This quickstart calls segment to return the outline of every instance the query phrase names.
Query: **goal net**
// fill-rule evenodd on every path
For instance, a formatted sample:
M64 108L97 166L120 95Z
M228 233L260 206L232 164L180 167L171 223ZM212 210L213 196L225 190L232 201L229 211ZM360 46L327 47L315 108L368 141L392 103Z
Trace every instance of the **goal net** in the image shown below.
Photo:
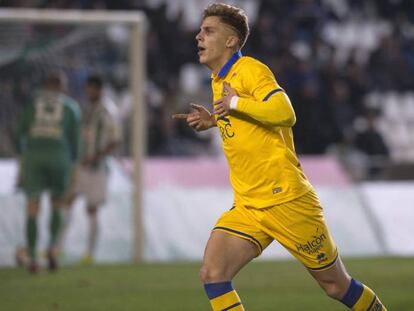
M145 111L143 100L143 91L145 79L144 57L145 45L145 18L141 12L119 12L59 10L0 9L0 156L7 157L11 155L12 146L10 138L17 118L22 109L41 85L48 72L62 70L68 78L67 93L82 105L86 103L84 85L88 75L99 74L104 78L104 96L116 105L123 130L122 145L117 152L117 156L110 161L110 176L108 201L99 216L102 228L96 256L104 261L128 259L141 260L143 235L141 216L142 188L141 181L141 167L144 150ZM1 204L0 233L0 264L10 261L10 255L15 247L24 242L24 201L21 196L7 194L4 190L0 199L8 204ZM66 238L65 249L68 258L77 257L84 248L87 217L80 198L75 205ZM40 250L46 244L48 232L48 208L42 208L39 220ZM126 171L124 158L132 159L132 166ZM47 204L47 200L43 198L42 203Z

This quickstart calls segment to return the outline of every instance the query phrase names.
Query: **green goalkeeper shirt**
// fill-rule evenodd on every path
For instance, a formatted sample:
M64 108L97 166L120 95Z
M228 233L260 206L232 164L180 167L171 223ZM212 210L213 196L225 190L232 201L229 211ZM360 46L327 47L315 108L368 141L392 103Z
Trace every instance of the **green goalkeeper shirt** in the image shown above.
M32 104L28 105L24 110L18 122L16 132L15 143L18 154L33 153L46 153L51 155L52 157L58 154L66 154L72 161L76 161L79 155L80 117L80 111L78 103L69 97L61 93L48 91L43 91L36 96Z

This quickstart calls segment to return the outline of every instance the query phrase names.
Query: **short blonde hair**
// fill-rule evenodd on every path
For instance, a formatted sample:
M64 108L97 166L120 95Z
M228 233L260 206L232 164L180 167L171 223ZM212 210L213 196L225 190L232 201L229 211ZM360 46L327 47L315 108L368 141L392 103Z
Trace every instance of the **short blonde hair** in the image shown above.
M213 3L206 7L203 13L203 21L206 17L215 16L220 17L220 21L228 25L233 29L234 29L238 36L240 41L240 48L244 46L249 34L248 18L243 10L237 7L222 3Z

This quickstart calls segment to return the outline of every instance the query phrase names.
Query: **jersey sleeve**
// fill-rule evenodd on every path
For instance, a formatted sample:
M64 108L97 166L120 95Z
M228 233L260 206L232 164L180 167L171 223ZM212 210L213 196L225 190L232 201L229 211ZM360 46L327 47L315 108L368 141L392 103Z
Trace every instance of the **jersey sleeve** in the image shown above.
M262 63L257 62L248 65L245 73L243 76L245 77L244 86L246 93L251 96L245 97L240 97L237 102L235 109L239 112L243 113L263 123L275 126L284 126L289 127L293 126L296 120L294 111L290 101L286 93L279 85L270 69Z

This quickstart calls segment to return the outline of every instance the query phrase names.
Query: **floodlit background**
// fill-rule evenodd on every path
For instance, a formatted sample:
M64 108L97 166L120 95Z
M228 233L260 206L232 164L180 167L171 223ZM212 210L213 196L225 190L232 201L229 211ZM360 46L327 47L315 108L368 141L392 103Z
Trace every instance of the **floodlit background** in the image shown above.
M244 55L253 56L267 64L289 96L296 112L297 120L294 130L296 147L305 171L321 198L329 226L344 258L386 258L388 264L404 259L414 263L414 91L414 2L401 0L356 1L350 0L238 0L225 2L240 5L250 17L251 34L243 51ZM120 11L143 11L147 17L146 42L146 81L142 81L145 91L146 157L143 163L143 258L146 264L201 260L205 243L217 217L232 206L232 195L218 133L215 129L197 134L183 123L171 119L171 113L189 111L189 102L197 102L211 108L210 78L209 71L198 64L195 40L202 10L210 1L199 0L61 1L0 0L0 7L15 8L40 8ZM128 59L129 29L117 23L98 27L48 24L43 26L20 23L5 23L0 21L0 266L8 269L15 265L15 249L24 243L25 197L16 189L17 161L11 138L17 117L49 69L61 68L69 76L69 94L84 104L83 84L89 73L96 72L102 73L106 81L105 94L117 104L123 126L123 139L121 148L109 162L110 172L109 199L99 215L102 226L97 252L97 263L123 264L132 262L133 224L132 175L133 115L129 75L131 65ZM73 269L85 246L87 222L83 198L76 200L62 260L67 269ZM46 195L39 219L40 236L39 253L47 245L49 208ZM262 258L269 260L292 258L275 242L264 253ZM406 304L397 304L406 298L399 297L395 299L395 311L409 310ZM170 309L163 307L155 310L188 310L183 307Z

